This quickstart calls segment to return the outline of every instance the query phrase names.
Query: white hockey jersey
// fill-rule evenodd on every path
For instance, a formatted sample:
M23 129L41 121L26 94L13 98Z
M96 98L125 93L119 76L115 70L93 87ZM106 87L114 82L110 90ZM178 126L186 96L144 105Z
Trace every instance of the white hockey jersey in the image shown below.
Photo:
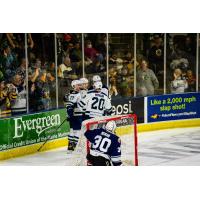
M70 117L70 115L77 116L81 116L83 113L83 108L82 110L83 105L81 104L80 106L81 100L81 94L79 92L75 91L70 91L70 93L69 94L65 96L66 101L67 99L66 106L67 112Z
M80 90L80 92L79 92L81 95L81 99L85 99L87 94L88 90Z
M101 91L103 93L109 97L110 98L109 90L107 86L103 84ZM95 88L91 87L87 90L90 91L95 90L93 89Z
M95 90L91 90L87 92L87 95L84 101L86 113L85 114L90 117L97 117L104 116L107 112L107 114L111 114L112 113L112 109L111 102L108 96L102 92L98 92Z

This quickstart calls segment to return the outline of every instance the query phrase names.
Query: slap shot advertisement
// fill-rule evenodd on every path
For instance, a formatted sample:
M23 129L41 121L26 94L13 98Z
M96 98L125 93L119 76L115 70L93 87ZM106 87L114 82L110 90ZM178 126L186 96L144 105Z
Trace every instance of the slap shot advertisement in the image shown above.
M200 93L189 93L185 94L167 95L157 96L147 97L147 122L154 122L161 121L174 120L183 119L196 118L200 118Z

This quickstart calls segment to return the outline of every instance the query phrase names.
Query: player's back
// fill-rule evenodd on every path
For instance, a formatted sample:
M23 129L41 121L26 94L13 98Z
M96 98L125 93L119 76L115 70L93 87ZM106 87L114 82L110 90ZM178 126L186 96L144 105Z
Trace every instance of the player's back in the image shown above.
M111 105L110 100L107 95L106 95L100 91L101 92L99 92L95 90L92 90L88 91L86 99L86 115L90 117L99 117L104 115L105 110L110 110L112 109Z
M90 131L86 131L85 134L86 138L91 142L91 147L90 154L94 156L101 156L105 158L110 160L113 157L120 157L121 153L120 149L120 145L121 145L119 137L112 133L102 128L98 129Z

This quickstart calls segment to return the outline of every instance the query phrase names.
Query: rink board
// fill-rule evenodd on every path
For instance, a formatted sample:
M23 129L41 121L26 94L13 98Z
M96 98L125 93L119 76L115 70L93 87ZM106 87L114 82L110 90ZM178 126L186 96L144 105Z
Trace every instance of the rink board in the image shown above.
M0 160L4 160L12 158L26 155L36 153L37 151L43 143L37 143L32 145L21 147L0 152ZM68 145L68 141L67 138L61 138L59 139L53 140L46 143L43 147L41 151L45 151L61 147L66 146Z
M145 124L141 124L137 125L138 133L144 132L157 130L174 128L178 128L191 127L200 126L200 119L192 119L188 120L180 120L164 122L152 123ZM15 157L31 154L36 153L38 149L42 144L42 143L43 142L39 143L22 147L12 149L0 152L0 160L3 160ZM45 151L56 148L63 147L68 145L67 137L63 137L63 138L52 140L46 143L42 149L41 151ZM129 126L129 127L118 128L117 133L119 135L125 135L133 131L133 127Z

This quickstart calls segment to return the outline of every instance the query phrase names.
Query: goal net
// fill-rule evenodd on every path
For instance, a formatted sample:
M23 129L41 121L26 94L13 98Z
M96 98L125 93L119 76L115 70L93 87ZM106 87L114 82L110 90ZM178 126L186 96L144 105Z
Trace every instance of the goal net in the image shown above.
M123 165L133 166L137 166L138 164L138 157L137 136L137 118L135 114L126 114L128 115L107 116L85 120L82 124L81 135L77 146L72 156L73 160L70 165L75 165L82 166L87 165L87 163L86 156L89 151L89 143L84 136L84 132L87 130L92 130L100 128L104 128L108 121L114 120L115 121L117 126L116 131L116 135L120 136L121 142L121 158Z

